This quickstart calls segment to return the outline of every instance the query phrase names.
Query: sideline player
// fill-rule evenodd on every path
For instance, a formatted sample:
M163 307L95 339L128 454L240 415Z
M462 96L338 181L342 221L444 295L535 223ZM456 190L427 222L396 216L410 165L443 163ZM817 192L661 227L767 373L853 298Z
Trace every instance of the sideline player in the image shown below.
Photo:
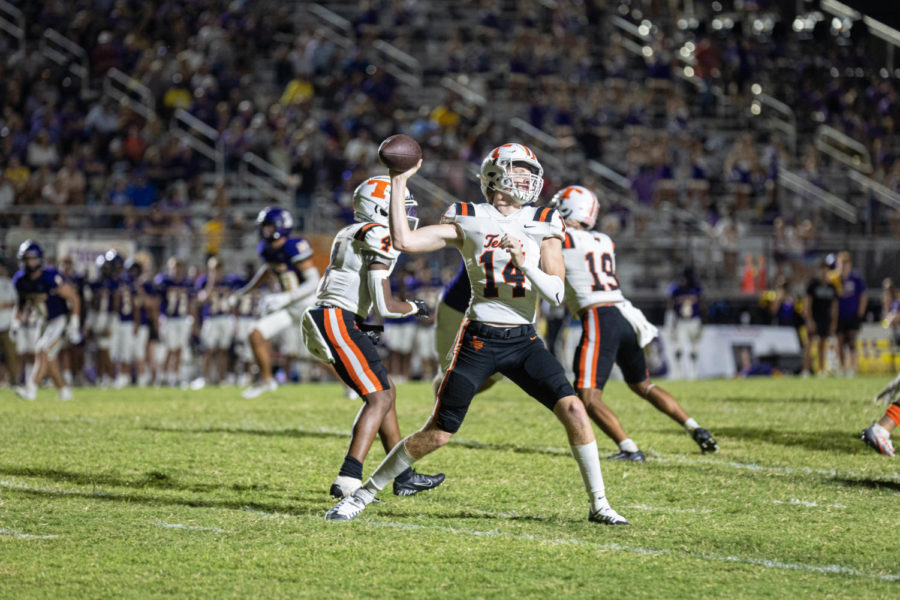
M190 337L194 322L194 312L193 283L188 277L186 265L182 260L172 257L168 261L166 274L159 274L155 279L157 292L160 297L160 339L166 352L156 382L158 386L165 374L168 386L178 386L181 382L181 360L187 356Z
M714 438L685 412L672 395L651 381L643 349L658 333L641 312L625 299L616 276L614 244L609 236L592 230L599 212L599 203L594 193L583 186L569 186L559 191L550 202L565 220L567 228L563 243L566 299L571 314L580 316L582 324L582 334L575 353L573 369L575 376L574 386L589 415L605 434L618 444L620 451L608 458L644 462L645 455L625 432L614 412L602 400L603 389L614 364L619 364L629 389L685 428L704 453L715 452L718 448Z
M234 338L235 328L235 319L232 308L229 306L228 299L234 289L233 278L227 278L222 262L217 257L210 257L207 262L207 272L198 277L196 283L197 300L200 305L200 316L202 320L200 335L204 350L201 376L193 380L190 386L192 390L201 390L210 381L218 385L225 380L227 372L228 352ZM214 365L216 369L216 381L211 380L211 369Z
M260 380L243 391L242 396L248 399L256 398L264 393L276 390L278 386L272 374L271 356L266 342L292 325L299 325L304 310L312 304L320 275L312 260L313 249L303 237L290 237L294 224L291 214L285 209L269 206L260 212L257 219L261 239L258 246L258 252L264 263L249 282L228 299L232 307L240 303L241 298L264 284L267 276L271 271L277 278L282 289L281 293L270 294L263 299L264 316L257 321L248 337L259 370Z
M682 356L687 355L689 367L687 371L687 378L692 380L697 378L698 345L702 336L702 323L700 306L702 290L693 268L689 266L685 268L679 281L671 285L669 291L673 318L672 329L675 347L673 373L677 379L683 372Z
M43 265L43 250L39 244L28 239L21 244L17 254L21 268L12 278L19 298L18 314L30 302L45 318L44 327L35 347L37 357L32 376L26 380L24 385L16 389L17 394L24 399L32 400L36 398L37 387L48 374L57 388L59 400L72 400L72 390L66 385L60 372L57 357L64 342L62 338L65 332L72 344L81 342L80 327L80 300L74 288L54 269Z
M374 343L364 331L363 322L372 308L383 318L414 316L427 317L430 311L422 300L402 301L392 297L389 277L400 253L392 247L388 224L390 179L384 175L367 179L356 188L353 198L355 223L340 230L333 240L330 264L320 283L315 306L305 312L302 322L303 340L310 353L333 366L340 379L363 399L363 405L354 422L350 445L338 475L330 489L331 496L341 498L353 493L362 485L362 464L378 432L386 453L401 441L395 406L396 388L382 362ZM436 487L444 481L444 475L422 475L409 468L394 475L393 492L398 495L409 495ZM416 203L407 192L405 204L411 218L415 218Z
M817 375L821 377L826 375L825 365L826 343L829 337L835 336L837 323L838 309L838 291L828 278L829 267L827 262L823 260L819 265L819 274L810 281L807 287L804 309L808 338L804 348L802 372L804 376L809 376L811 365L811 352L814 345L817 349Z
M597 446L590 421L562 368L537 335L534 324L538 293L555 306L563 302L565 269L560 247L566 227L555 209L526 206L538 199L543 183L543 169L531 150L519 144L506 144L493 150L482 162L480 177L486 204L456 203L446 210L440 224L411 231L403 204L407 180L417 171L421 163L403 173L391 172L390 233L397 250L420 254L451 246L458 248L464 258L473 293L468 311L454 343L454 356L438 392L434 412L422 428L396 445L363 487L327 512L327 520L344 521L357 517L388 482L419 459L447 443L460 427L475 393L489 376L499 371L544 405L562 422L590 500L589 521L622 526L629 523L612 509L606 497Z

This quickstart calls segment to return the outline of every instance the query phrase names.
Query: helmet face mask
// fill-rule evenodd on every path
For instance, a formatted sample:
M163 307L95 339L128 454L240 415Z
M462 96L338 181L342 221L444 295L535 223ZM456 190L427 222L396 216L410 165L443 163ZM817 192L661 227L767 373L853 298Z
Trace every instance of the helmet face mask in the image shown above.
M17 257L20 262L20 267L30 274L40 269L43 263L43 250L39 244L31 240L26 240L20 246L17 253Z
M354 190L353 197L354 217L357 222L372 222L387 226L389 222L389 208L391 188L389 176L376 176L368 179L362 183ZM417 210L417 203L408 189L406 189L405 206L408 221L411 229L415 229L418 223Z
M539 198L543 185L543 169L533 152L526 146L519 144L505 144L496 148L483 160L479 177L483 194L488 201L491 197L493 192L500 192L510 197L516 202L523 205L534 202Z
M290 234L294 224L291 214L285 209L270 206L261 210L257 218L257 222L261 239L268 241L274 241L283 238L287 238Z
M556 208L564 220L570 220L580 223L588 229L594 228L599 212L599 203L595 194L590 190L582 186L569 186L557 192L550 201L550 205Z

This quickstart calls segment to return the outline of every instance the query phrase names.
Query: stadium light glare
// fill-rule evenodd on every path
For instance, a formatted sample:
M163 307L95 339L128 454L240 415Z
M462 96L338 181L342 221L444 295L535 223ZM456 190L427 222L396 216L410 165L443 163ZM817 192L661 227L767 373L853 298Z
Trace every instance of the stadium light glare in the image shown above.
M685 66L683 71L685 76L689 78L693 77L695 73L693 67L689 66Z
M758 83L753 83L751 87L751 91L754 95L758 95L763 92L762 91L762 86Z
M752 114L756 116L760 115L761 113L761 106L759 102L755 101L751 104L751 105L750 109Z

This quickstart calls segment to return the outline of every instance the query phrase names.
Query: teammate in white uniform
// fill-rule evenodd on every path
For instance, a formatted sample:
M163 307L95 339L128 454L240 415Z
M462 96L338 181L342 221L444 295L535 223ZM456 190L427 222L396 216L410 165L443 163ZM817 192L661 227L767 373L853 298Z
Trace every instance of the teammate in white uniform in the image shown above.
M430 311L422 300L404 301L395 299L391 294L389 277L400 254L393 248L387 224L391 182L387 176L370 177L358 186L354 193L354 215L358 223L342 228L334 238L329 266L320 283L315 306L303 315L303 340L310 353L333 366L339 377L365 401L354 423L350 445L338 475L330 489L332 496L339 498L355 492L362 483L362 465L377 432L387 453L401 441L395 406L396 389L383 364L373 341L363 330L377 330L362 323L373 308L383 318L412 316L427 317ZM395 475L393 488L396 495L409 495L438 486L444 481L444 475L422 475L409 468ZM405 204L410 218L415 219L416 202L407 194Z
M446 211L441 223L414 231L408 226L403 202L407 181L422 163L403 173L391 173L390 232L397 250L421 254L453 245L462 253L472 288L472 300L456 339L453 359L439 388L435 410L422 429L401 441L362 487L326 513L327 520L344 521L356 518L396 474L409 467L412 463L447 443L459 428L477 390L486 379L498 370L553 412L563 424L590 499L589 520L607 524L628 524L611 508L606 498L597 447L590 421L560 365L538 337L534 327L538 293L556 306L563 302L565 269L560 247L566 227L555 209L526 206L538 199L543 183L543 170L532 151L521 144L507 144L494 149L482 162L480 177L486 204L456 203Z
M260 212L257 219L261 240L258 247L258 252L264 264L247 284L230 297L229 302L232 307L236 306L242 297L263 285L269 273L275 274L283 292L267 295L263 301L263 317L256 322L248 338L260 371L260 381L241 392L243 397L250 399L277 389L277 384L272 374L271 359L266 342L292 325L299 325L303 313L314 301L320 273L312 261L313 250L309 243L301 237L289 237L294 224L293 219L287 210L276 207L267 207Z
M602 431L619 445L620 451L609 458L644 462L645 455L626 434L614 412L602 400L603 389L615 362L621 367L626 382L633 392L649 401L653 406L683 426L698 444L704 453L717 451L717 444L711 435L691 418L669 393L651 381L646 365L643 347L650 343L657 333L640 311L625 299L616 276L615 245L610 237L602 233L592 231L599 211L599 203L594 193L581 186L569 186L559 191L550 202L565 219L567 227L562 250L566 269L566 302L571 313L581 318L583 331L574 359L575 388L589 415Z

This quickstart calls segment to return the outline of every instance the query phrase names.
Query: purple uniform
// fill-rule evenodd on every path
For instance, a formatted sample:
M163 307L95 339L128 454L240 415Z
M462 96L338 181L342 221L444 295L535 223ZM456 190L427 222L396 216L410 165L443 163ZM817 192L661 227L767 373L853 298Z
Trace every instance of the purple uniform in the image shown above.
M678 284L673 284L669 290L669 294L673 301L675 313L679 318L700 318L700 312L699 299L702 293L702 289L699 285L691 286L685 286Z
M16 272L12 280L19 297L19 306L23 307L27 303L34 307L36 311L49 321L57 317L67 315L69 311L66 301L54 292L65 283L64 277L55 269L43 267L38 277L33 279L23 270Z
M855 272L851 272L847 277L842 279L841 286L841 291L838 300L838 315L839 319L858 319L861 296L866 290L866 285L862 278Z
M166 275L160 274L155 279L156 288L158 293L161 297L161 305L160 310L162 315L169 317L185 317L189 315L190 302L193 290L193 283L188 279L177 281Z
M220 316L224 315L231 314L231 310L228 305L227 299L236 288L234 286L234 276L229 275L224 277L216 282L212 287L208 296L201 309L201 316L204 320L210 317ZM207 286L208 278L208 274L202 274L197 278L196 285L197 294Z
M298 237L288 238L284 244L278 248L272 247L272 241L266 240L259 241L258 253L262 260L276 273L283 291L289 291L304 283L305 279L299 265L304 261L312 257L313 252L311 246L305 239Z
M444 289L442 296L441 301L451 308L464 314L467 310L471 299L471 285L467 273L464 262L461 262L459 269Z

